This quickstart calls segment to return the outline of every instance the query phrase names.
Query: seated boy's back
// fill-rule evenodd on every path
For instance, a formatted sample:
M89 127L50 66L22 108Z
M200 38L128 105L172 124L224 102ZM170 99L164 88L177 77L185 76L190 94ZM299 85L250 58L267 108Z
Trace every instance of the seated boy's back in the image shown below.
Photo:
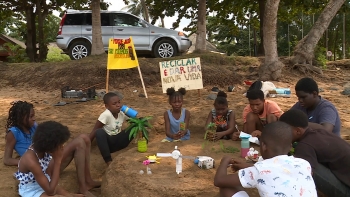
M260 196L313 196L315 187L311 174L311 167L309 163L305 160L285 155L281 155L255 163L254 166L239 170L239 179L241 183L244 188L258 188Z
M273 197L271 196L288 197L296 196L315 197L317 196L316 187L311 172L311 166L306 160L287 155L291 147L292 139L292 128L287 124L279 121L268 124L264 128L260 140L260 153L265 160L260 161L252 165L245 162L240 162L230 158L231 157L224 157L221 161L214 179L214 185L220 188L220 197L248 197L248 194L244 191L242 191L242 187L247 188L258 188L260 196ZM232 164L232 169L239 170L238 174L227 174L227 168L229 164Z

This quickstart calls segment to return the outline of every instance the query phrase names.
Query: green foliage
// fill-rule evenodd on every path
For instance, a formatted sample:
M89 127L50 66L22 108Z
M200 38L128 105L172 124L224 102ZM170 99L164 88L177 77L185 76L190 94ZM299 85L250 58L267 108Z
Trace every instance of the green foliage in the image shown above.
M46 61L51 62L58 62L70 60L69 56L65 54L61 54L61 49L57 48L59 47L49 46L48 49L49 49Z
M212 145L210 149L210 151L214 152L215 150L217 154L218 153L220 152L227 153L232 153L232 154L240 151L239 149L231 146L225 147L222 141L219 141L219 147L220 147L219 149L215 149L214 145L216 145L216 143L211 143ZM201 146L202 146L202 150L203 149L211 142L206 141L204 142L203 142Z
M207 134L210 132L216 132L216 124L212 122L207 125L207 129L204 136L204 139L207 139Z
M315 57L317 65L318 66L322 67L323 68L327 67L326 66L327 59L326 52L327 54L326 49L326 48L318 46L319 47L316 47L315 53Z
M4 46L5 50L6 49L9 54L9 56L7 58L9 62L14 63L29 62L29 60L26 54L25 49L24 49L18 45L16 45L9 43L5 43Z
M152 128L151 124L148 122L152 117L150 116L146 116L148 117L138 118L131 118L128 120L129 124L129 125L126 130L127 131L129 131L130 129L129 139L134 138L135 138L139 135L141 135L142 136L140 140L144 137L148 142L149 138L149 133L147 129L148 128Z
M225 147L223 143L222 142L221 140L220 142L220 147L222 152L227 153L235 153L241 151L239 149L231 146Z
M128 0L126 3L126 6L122 8L122 10L126 10L128 12L137 16L142 16L145 20L146 18L146 16L144 16L144 11L140 0L130 0L131 2L131 4Z

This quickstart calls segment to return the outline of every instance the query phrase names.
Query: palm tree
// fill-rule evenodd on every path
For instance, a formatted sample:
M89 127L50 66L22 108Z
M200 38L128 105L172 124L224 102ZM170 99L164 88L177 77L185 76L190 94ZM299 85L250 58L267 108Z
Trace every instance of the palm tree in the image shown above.
M131 0L131 3L123 8L121 9L131 13L137 16L142 16L148 23L150 20L150 18L147 6L146 5L145 0Z
M105 53L102 40L101 28L101 24L100 5L101 1L99 0L92 0L91 4L92 16L92 38L91 55L97 55Z

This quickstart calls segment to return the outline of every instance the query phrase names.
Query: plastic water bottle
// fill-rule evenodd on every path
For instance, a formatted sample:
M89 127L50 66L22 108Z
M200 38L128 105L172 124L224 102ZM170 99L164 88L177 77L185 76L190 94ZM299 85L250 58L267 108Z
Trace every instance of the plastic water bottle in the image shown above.
M241 138L241 157L245 158L246 157L248 152L249 152L250 145L249 138Z

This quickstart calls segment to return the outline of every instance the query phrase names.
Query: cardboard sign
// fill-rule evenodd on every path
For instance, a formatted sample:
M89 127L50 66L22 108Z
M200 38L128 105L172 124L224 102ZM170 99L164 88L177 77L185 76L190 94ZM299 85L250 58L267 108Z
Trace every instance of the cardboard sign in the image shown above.
M128 38L130 39L110 39L109 42L108 54L107 69L127 69L136 67L139 65L137 56L136 54L132 37Z
M161 78L163 93L166 93L167 88L173 87L177 90L182 87L188 90L203 89L202 73L201 69L200 58L189 58L187 59L183 59L164 61L159 63L160 67Z

